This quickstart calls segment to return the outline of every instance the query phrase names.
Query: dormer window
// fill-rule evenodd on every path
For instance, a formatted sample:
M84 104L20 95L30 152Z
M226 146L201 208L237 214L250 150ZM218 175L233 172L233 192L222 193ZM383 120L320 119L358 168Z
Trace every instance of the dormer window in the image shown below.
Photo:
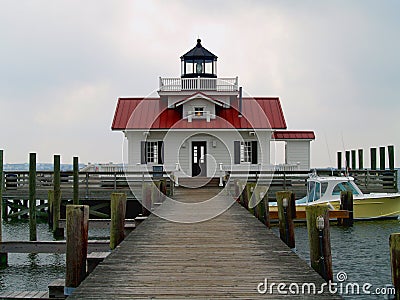
M194 115L197 117L203 117L204 113L204 107L195 107L194 110Z

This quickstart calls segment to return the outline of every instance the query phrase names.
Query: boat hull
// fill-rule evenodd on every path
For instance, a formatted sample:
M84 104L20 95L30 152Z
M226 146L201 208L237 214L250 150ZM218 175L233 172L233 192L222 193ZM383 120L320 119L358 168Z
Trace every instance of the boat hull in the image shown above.
M383 196L372 196L364 195L364 197L359 199L355 198L353 201L353 207L354 213L353 218L357 220L367 220L378 219L397 218L400 214L400 195L390 196L391 195ZM340 201L338 198L337 200L325 201L317 201L310 204L296 204L296 211L305 211L305 208L309 205L328 205L328 203L336 210L340 210ZM277 211L277 206L270 206L270 211Z

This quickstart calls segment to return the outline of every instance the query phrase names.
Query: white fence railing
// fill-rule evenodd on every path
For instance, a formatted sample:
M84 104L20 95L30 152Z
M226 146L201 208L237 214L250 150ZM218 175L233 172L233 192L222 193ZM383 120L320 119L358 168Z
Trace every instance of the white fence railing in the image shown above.
M161 91L189 91L193 90L216 91L221 91L225 92L238 91L238 77L232 78L200 78L202 77L194 78L161 78L160 76L159 89Z

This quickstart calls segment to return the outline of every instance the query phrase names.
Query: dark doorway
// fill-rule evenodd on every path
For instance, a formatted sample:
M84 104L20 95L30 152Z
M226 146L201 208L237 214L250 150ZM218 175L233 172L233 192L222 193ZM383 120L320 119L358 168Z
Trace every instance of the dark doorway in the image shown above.
M206 163L206 142L192 142L192 175L193 177L198 176L202 176L206 177L207 176Z

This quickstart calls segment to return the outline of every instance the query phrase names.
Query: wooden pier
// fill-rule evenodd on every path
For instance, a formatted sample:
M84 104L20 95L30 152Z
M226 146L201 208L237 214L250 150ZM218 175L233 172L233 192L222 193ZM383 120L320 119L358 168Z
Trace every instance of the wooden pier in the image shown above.
M286 293L289 284L315 284L317 291L325 281L268 229L245 209L227 196L219 195L217 200L199 210L196 205L178 206L172 201L167 200L157 209L170 218L193 215L206 217L219 209L230 207L215 218L192 224L177 223L162 219L153 214L126 238L80 285L69 298L74 299L127 299L162 298L177 299L184 298L207 299L233 299L276 298L292 296L278 294L276 287L280 283L286 284ZM215 188L187 189L176 189L175 200L182 202L199 202L221 191ZM323 294L300 294L296 297L303 299L329 298L334 299L341 299L341 297L329 294L327 288ZM270 283L275 283L272 293L260 294L256 288L265 282L265 278Z

